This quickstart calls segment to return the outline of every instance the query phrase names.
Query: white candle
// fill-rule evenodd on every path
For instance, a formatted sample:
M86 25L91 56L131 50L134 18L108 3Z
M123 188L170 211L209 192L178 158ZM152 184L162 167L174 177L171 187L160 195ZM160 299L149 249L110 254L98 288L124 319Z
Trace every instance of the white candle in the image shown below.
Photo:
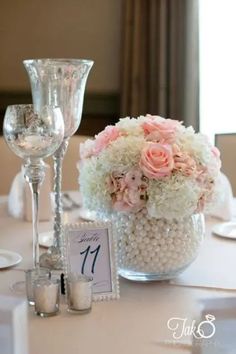
M26 292L28 301L30 305L34 305L34 289L33 289L35 281L40 279L41 280L47 280L49 279L51 274L49 269L43 268L36 268L32 269L28 269L25 273L26 283Z
M27 152L27 150L36 151L47 148L52 142L52 138L38 134L39 135L30 135L22 136L24 135L18 136L18 146L24 148Z
M45 316L55 314L59 311L59 281L47 280L39 280L34 283L34 291L35 309L36 313L40 315Z
M91 309L92 301L92 278L91 278L84 276L79 275L77 276L73 275L68 278L68 300L69 310L82 311L88 311Z

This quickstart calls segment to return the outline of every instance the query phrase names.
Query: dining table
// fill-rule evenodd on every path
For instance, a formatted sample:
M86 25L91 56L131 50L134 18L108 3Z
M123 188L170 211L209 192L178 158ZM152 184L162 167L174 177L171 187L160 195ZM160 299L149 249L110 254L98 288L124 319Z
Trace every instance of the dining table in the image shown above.
M28 306L28 328L29 354L93 354L170 354L199 353L203 354L236 353L236 277L234 273L236 269L236 240L223 238L212 233L212 228L222 220L207 216L205 237L198 256L194 262L180 276L175 279L163 281L143 282L136 282L120 278L120 298L115 300L93 302L91 313L80 315L72 314L67 311L66 300L62 294L59 314L49 318L42 318L34 314L34 306ZM0 269L0 295L17 297L25 299L27 295L12 291L12 284L17 281L24 280L24 270L32 268L32 223L9 216L7 205L7 196L0 196L0 248L19 253L22 257L22 262L12 267ZM215 319L211 323L212 332L205 338L196 336L195 326L199 323L206 323L208 313ZM79 207L65 212L64 218L65 222L76 223L80 221ZM40 233L53 229L53 220L39 223ZM45 252L46 248L40 247L40 252ZM71 194L76 200L76 191Z

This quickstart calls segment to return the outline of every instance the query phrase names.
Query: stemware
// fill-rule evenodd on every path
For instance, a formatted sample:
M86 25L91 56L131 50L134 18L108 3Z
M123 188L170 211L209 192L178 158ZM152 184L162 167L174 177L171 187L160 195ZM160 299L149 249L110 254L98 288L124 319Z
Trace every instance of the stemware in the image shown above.
M45 106L40 110L36 114L32 105L11 105L13 106L8 106L5 114L3 128L4 137L11 150L18 156L24 160L24 176L28 183L29 183L32 194L32 212L33 234L33 264L34 268L39 268L39 251L38 228L39 189L45 175L45 167L42 159L53 154L60 145L63 139L64 133L64 124L61 111L58 107L51 107Z
M53 246L49 248L48 252L41 255L40 260L40 265L53 269L62 269L63 265L62 254L63 237L62 226L63 228L62 213L61 182L62 178L62 162L68 146L69 139L76 131L80 124L82 113L84 94L87 78L93 64L92 60L69 59L30 59L23 61L30 79L33 102L36 112L40 111L44 105L55 105L61 108L65 126L64 138L62 143L53 156L54 164L54 188L55 208L54 227Z

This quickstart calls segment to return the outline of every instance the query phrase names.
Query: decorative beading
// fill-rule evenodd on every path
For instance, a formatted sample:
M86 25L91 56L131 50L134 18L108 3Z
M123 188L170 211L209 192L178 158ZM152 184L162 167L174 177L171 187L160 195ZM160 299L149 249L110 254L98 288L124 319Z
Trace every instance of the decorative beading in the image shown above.
M188 266L195 258L198 253L203 237L204 231L204 223L201 214L196 214L190 217L179 220L174 219L170 220L153 218L148 215L146 209L136 213L127 214L117 213L114 219L118 242L118 256L120 275L123 272L133 272L156 275L161 278L168 278Z

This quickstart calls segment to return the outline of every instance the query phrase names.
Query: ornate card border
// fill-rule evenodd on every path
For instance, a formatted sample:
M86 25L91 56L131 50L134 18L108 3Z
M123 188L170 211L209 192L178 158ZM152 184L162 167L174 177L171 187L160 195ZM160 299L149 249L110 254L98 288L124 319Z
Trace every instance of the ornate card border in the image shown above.
M120 295L119 288L119 278L117 268L117 246L112 227L112 223L108 221L98 221L94 222L85 222L65 224L63 228L63 258L65 278L66 280L68 275L70 271L71 263L70 265L69 244L70 241L68 235L69 235L69 231L74 230L89 230L106 229L108 233L109 251L110 267L112 291L110 292L105 292L97 294L95 292L93 295L93 301L103 301L108 300L119 299Z

